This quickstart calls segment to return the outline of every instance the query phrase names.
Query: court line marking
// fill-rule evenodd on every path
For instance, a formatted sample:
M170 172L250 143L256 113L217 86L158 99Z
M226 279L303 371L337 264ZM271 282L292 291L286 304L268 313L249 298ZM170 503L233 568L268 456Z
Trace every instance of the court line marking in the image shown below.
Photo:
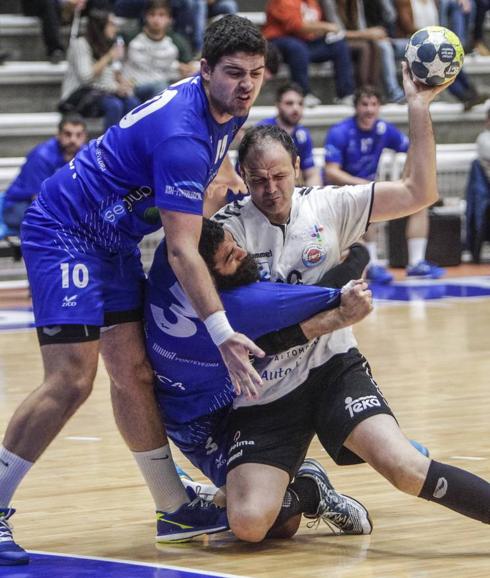
M29 550L29 554L37 554L56 557L60 557L90 560L108 562L113 562L122 564L149 567L153 568L173 570L183 572L187 572L197 574L201 573L204 576L212 576L220 578L252 578L247 576L221 573L200 569L196 569L180 566L172 566L155 563L142 562L119 559L94 556L75 555L63 553L47 552L43 551Z

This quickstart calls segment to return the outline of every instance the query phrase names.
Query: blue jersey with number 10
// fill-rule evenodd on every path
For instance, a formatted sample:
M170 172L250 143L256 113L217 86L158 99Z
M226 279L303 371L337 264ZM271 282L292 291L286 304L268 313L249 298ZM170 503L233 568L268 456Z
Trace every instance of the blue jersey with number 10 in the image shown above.
M148 278L145 303L145 325L147 352L156 376L157 395L166 417L175 425L189 422L231 405L234 397L233 388L219 351L212 341L204 324L200 320L185 296L167 260L165 242L158 247ZM252 339L300 322L323 310L338 306L340 302L340 290L312 286L259 282L220 292L229 321L235 330L245 334Z
M216 174L234 136L247 118L240 116L220 125L212 117L200 75L176 83L159 95L136 108L99 138L92 141L78 153L70 163L44 182L39 200L40 207L66 230L83 236L100 247L113 251L132 248L145 235L158 229L161 223L156 207L185 213L202 214L205 189Z

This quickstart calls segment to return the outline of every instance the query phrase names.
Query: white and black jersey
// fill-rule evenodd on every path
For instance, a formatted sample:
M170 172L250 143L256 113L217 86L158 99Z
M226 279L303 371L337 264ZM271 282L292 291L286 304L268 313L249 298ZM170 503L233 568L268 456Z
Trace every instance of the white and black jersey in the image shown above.
M238 244L252 254L258 264L262 279L276 282L316 284L326 272L339 263L342 252L363 235L368 225L373 197L374 183L356 186L299 188L294 191L289 222L284 225L273 225L249 199L229 204L213 217L230 230ZM259 400L247 400L243 395L235 400L235 407L269 403L287 394L305 381L310 370L323 364L334 355L345 352L357 345L351 329L346 328L318 338L302 346L294 347L278 355L256 360L255 366L264 383Z

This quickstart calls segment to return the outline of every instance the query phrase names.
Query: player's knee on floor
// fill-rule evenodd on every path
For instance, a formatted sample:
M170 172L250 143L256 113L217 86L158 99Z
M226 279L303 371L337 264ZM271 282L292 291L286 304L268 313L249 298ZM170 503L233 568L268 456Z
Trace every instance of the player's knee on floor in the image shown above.
M277 512L265 511L256 505L249 505L251 506L242 505L238 508L232 508L229 503L227 512L230 528L237 538L244 541L251 542L261 542L266 536L277 516Z

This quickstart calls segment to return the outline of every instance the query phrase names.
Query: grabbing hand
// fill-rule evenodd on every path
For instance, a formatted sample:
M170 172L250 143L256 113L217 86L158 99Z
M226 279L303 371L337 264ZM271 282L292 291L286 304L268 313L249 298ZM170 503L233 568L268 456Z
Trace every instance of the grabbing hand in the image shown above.
M243 334L235 332L231 337L222 343L219 347L223 360L227 368L236 394L238 395L243 394L247 399L256 398L259 396L257 388L262 385L262 380L252 365L250 359L249 354L258 357L262 357L265 355L262 350Z
M345 321L346 325L352 325L364 319L373 309L372 300L372 293L367 284L363 279L349 281L341 290L341 303L339 308L339 312Z
M455 77L448 82L437 86L429 86L413 78L410 72L407 62L402 62L403 84L406 98L409 105L418 102L428 106L435 98L439 94L454 82Z

